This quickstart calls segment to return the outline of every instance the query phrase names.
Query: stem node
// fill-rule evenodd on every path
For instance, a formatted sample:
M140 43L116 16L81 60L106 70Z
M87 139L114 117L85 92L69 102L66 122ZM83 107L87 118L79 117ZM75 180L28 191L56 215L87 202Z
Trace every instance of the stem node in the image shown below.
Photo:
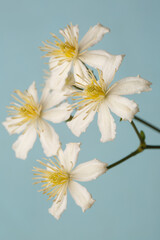
M138 152L140 153L144 151L145 150L147 145L146 144L145 142L142 142L138 148Z

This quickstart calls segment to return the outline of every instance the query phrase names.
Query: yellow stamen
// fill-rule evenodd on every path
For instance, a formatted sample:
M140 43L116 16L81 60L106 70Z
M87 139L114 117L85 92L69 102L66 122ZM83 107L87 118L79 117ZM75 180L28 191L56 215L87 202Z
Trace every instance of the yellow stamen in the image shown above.
M49 197L49 199L53 198L60 193L63 188L63 194L66 194L67 186L68 183L70 179L70 175L64 168L60 163L58 159L55 156L55 160L57 161L54 162L50 159L44 159L50 162L51 163L47 164L39 160L38 161L39 163L49 169L41 169L36 167L35 166L33 170L33 171L38 172L33 175L38 176L33 179L40 179L39 181L35 182L35 184L40 183L45 183L42 187L44 188L39 191L41 191L45 194L46 193Z
M62 35L65 37L65 42L61 41L57 36L51 33L52 37L55 38L55 42L53 43L47 40L46 43L44 42L43 41L44 47L40 47L41 50L47 52L47 54L45 54L45 57L53 57L59 60L59 63L57 64L61 65L64 61L71 61L78 56L78 35L76 36L75 37L74 32L72 24L70 25L68 25L66 31L68 33L64 33L64 31Z
M41 105L36 103L34 100L33 96L26 91L27 92L22 93L21 91L17 90L15 92L19 97L18 99L16 96L12 95L12 97L19 103L12 103L12 105L7 108L10 109L9 114L13 116L12 119L20 119L20 121L18 123L10 125L11 126L20 126L32 120L35 120L40 117L42 109L42 107ZM19 99L20 98L21 98L21 100Z
M58 55L63 55L68 58L72 58L71 59L75 56L76 50L76 48L67 42L63 43L56 42L57 49L58 47L59 49L52 52L53 54Z
M73 97L77 97L78 102L74 103L72 106L72 108L78 108L79 110L83 108L92 103L94 104L94 110L96 110L100 102L103 101L106 96L106 89L102 74L99 70L99 81L97 81L92 71L89 70L89 78L87 79L81 79L85 82L84 86L82 83L74 85L77 87L79 87L80 85L81 90L79 90L73 93L72 95ZM75 98L74 100L76 100Z

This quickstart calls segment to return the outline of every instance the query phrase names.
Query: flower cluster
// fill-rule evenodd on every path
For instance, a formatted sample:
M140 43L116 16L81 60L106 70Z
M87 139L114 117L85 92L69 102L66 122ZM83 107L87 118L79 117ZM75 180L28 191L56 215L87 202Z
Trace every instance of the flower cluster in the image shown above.
M98 24L91 28L79 42L79 30L78 25L69 24L64 30L59 30L64 39L63 41L53 33L54 42L49 41L43 42L44 46L40 49L47 53L43 56L49 58L49 65L50 69L48 78L45 82L43 92L39 101L35 83L34 81L24 93L19 90L14 91L16 95L12 96L15 101L8 107L10 116L2 123L10 134L21 134L12 147L15 152L17 158L26 159L29 151L32 148L38 134L45 155L48 157L54 156L54 161L49 158L47 164L39 160L39 163L43 165L45 169L34 167L37 183L43 183L42 191L55 201L49 211L56 219L59 219L67 204L67 188L76 202L84 211L91 207L95 201L85 187L75 181L89 181L95 179L107 171L107 164L95 159L81 164L74 169L80 149L80 143L68 143L64 152L61 148L61 143L58 135L48 121L55 123L60 123L67 120L67 125L73 134L78 137L84 132L93 120L96 113L98 114L98 125L101 135L101 142L111 141L115 138L116 132L116 125L111 113L111 111L123 120L127 120L131 122L135 115L139 110L138 106L134 101L122 96L138 93L150 91L150 82L138 76L134 77L126 77L111 85L110 85L123 60L124 55L113 55L103 50L87 50L100 41L106 33L110 31L108 28ZM89 69L90 66L98 71L98 80L93 70ZM71 103L66 102L70 97ZM74 110L75 114L72 116Z

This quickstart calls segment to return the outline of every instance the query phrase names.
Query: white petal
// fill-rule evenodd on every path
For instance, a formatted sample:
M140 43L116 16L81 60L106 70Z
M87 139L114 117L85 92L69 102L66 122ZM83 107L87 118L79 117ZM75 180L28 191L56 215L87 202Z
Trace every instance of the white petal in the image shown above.
M124 120L127 120L132 121L132 118L133 120L135 114L139 111L137 104L135 102L128 99L127 98L116 95L109 95L107 98L107 103L112 112L113 112Z
M14 119L11 117L7 117L5 122L2 122L3 125L9 133L9 134L13 134L17 133L18 134L22 132L26 127L27 124L24 124L20 126L17 124L21 123L19 122L23 120L22 118Z
M88 78L88 71L84 64L79 60L76 60L74 63L74 77L76 82L84 84L84 83L83 79Z
M77 205L81 207L83 212L84 212L93 205L95 201L92 197L91 195L87 190L87 189L78 183L73 181L70 181L69 184L69 190L71 194L71 195L75 201Z
M49 60L50 74L52 73L53 70L55 76L56 76L60 73L63 68L63 64L59 65L59 57L52 55L54 56L51 56ZM66 65L65 63L64 66Z
M93 121L94 117L94 116L96 113L96 111L92 110L89 112L88 111L92 108L92 104L91 106L88 107L88 106L80 110L77 110L77 111L74 117L71 121L67 122L68 127L69 127L73 134L77 136L78 137L80 136L82 132L85 132L90 123Z
M54 56L50 58L49 63L50 71L51 71L50 73L52 77L52 81L55 77L56 79L59 75L60 78L63 78L68 75L68 73L70 70L71 66L71 62L67 61L68 60L63 59L63 63L60 64L59 61L60 59L56 57L54 57Z
M100 141L103 142L110 141L114 139L116 134L116 125L112 116L110 113L110 112L106 103L106 101L105 101L100 104L98 112L98 123L99 129L101 133L101 137Z
M33 100L34 98L35 103L38 103L38 95L35 82L33 82L30 86L27 91L31 96L32 94Z
M53 128L46 122L41 120L40 125L39 123L40 133L40 139L45 155L49 157L56 154L60 146L59 136L57 134Z
M110 55L104 64L103 73L103 78L106 83L106 87L108 87L110 83L111 83L114 78L114 76L120 65L125 55Z
M60 162L62 166L66 169L65 158L64 157L64 153L61 147L58 149L57 155Z
M109 94L122 95L126 95L138 93L150 91L152 89L150 88L151 82L145 80L139 76L135 77L129 77L122 79L116 83L111 86L111 90L110 90Z
M66 78L67 78L72 65L72 62L69 62L64 60L64 63L60 65L57 66L59 67L54 67L54 58L51 58L50 61L50 66L51 74L47 81L46 82L46 83L49 88L54 90L55 89L62 89L64 87Z
M90 181L95 179L106 172L107 170L107 163L104 163L96 159L89 161L81 164L76 167L72 172L71 174L71 178L78 181Z
M91 26L88 32L87 32L80 42L79 47L79 51L82 51L96 44L97 43L103 38L104 34L110 31L109 28L105 27L100 24L98 24L96 25L92 27Z
M74 84L75 86L75 81L74 74L70 72L67 78L66 79L64 87L62 89L63 92L65 92L65 94L67 97L71 95L75 90Z
M15 151L16 157L21 159L25 160L30 149L32 149L33 146L36 139L37 134L35 128L32 126L30 126L25 132L25 133L19 136L16 142L12 145L12 149Z
M53 91L48 93L48 95L44 100L43 98L43 102L40 103L43 105L43 111L51 108L59 104L64 100L67 98L66 94L64 94L66 93L60 90L53 90Z
M66 144L66 148L64 152L61 148L59 148L57 153L58 159L59 159L61 164L66 170L66 171L70 172L72 168L73 168L76 163L80 149L80 143L68 143L70 144Z
M49 213L54 216L57 220L59 219L62 213L63 213L67 206L67 194L63 194L63 190L65 189L62 189L62 190L59 194L56 199L53 203L51 207L51 208L48 209Z
M69 110L70 105L69 104L65 102L66 103L63 103L59 106L52 109L48 110L44 112L43 111L42 118L43 118L50 121L54 123L59 123L64 121L68 119L69 118L72 111L73 110Z
M71 62L67 61L65 58L61 59L63 58L56 55L54 56L52 56L49 60L50 73L51 75L54 74L55 76L62 75L60 74L65 73L65 69L66 71L69 65L71 66Z
M109 53L103 50L94 50L92 51L86 51L82 54L80 55L79 59L86 64L87 64L95 68L102 70L104 67L104 65L109 64L109 66L112 66L113 63L115 66L115 58L117 60L119 60L115 57L120 58L118 57L122 55L115 56L117 55L112 55Z
M42 104L46 101L47 101L48 96L51 92L51 88L49 88L47 84L46 85L46 81L44 87L45 88L43 88L41 97L40 104Z
M79 33L79 29L78 25L71 25L73 24L69 25L63 30L62 29L59 31L65 39L66 42L71 43L69 44L74 46L75 40L75 38L78 42Z
M64 155L65 167L68 172L70 172L75 165L77 160L80 149L80 143L70 143L66 144L66 149L64 151Z

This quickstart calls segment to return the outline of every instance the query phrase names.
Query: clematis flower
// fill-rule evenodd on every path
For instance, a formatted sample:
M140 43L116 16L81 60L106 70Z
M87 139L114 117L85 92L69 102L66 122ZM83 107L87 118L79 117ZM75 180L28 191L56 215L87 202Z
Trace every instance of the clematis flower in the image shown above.
M103 38L104 34L110 31L109 29L105 27L100 24L98 24L92 27L88 31L78 44L79 34L79 30L78 25L71 25L73 24L67 26L64 30L60 30L60 34L64 37L64 42L57 37L55 34L50 34L55 38L55 42L53 43L49 41L43 42L44 46L40 49L48 53L44 56L50 58L49 65L50 65L51 75L50 79L48 79L47 83L51 89L63 88L64 84L69 72L73 70L74 77L76 81L80 81L79 76L84 77L87 73L87 69L85 65L86 64L95 68L102 69L105 62L113 65L115 69L118 69L124 55L112 55L107 52L102 50L98 50L88 51L87 49L91 47L97 43Z
M29 150L32 148L38 134L45 154L47 156L51 156L57 153L58 148L59 150L60 144L59 137L53 128L46 120L48 120L54 123L59 123L68 119L71 112L67 110L69 105L67 102L61 103L66 97L61 91L54 91L50 92L46 86L43 90L42 95L40 102L38 99L37 90L34 81L29 88L23 93L19 90L14 91L19 97L11 96L18 102L13 102L9 108L11 117L8 117L3 124L7 130L11 134L17 134L22 133L15 142L12 147L15 152L17 158L26 159Z
M83 83L76 83L77 86L83 90L77 90L72 96L76 97L75 102L72 106L72 108L76 108L78 109L76 113L71 121L67 123L68 127L71 129L72 133L79 137L82 132L85 132L87 128L94 118L97 111L98 113L98 126L101 133L101 142L111 141L115 138L116 132L116 125L112 116L110 110L124 120L132 121L135 114L139 111L138 106L135 102L121 96L122 95L126 95L144 92L151 91L150 85L152 84L149 81L145 80L139 76L135 77L129 77L122 79L109 87L109 86L113 79L115 74L115 70L113 65L106 65L103 72L99 71L99 80L97 81L93 73L89 71L88 77L83 79Z
M83 212L92 206L95 201L85 187L84 187L75 181L90 181L95 179L107 171L107 164L100 161L96 159L83 163L78 166L74 168L77 161L78 156L80 149L80 143L68 143L64 151L60 148L57 154L57 158L55 155L55 162L50 159L44 159L49 161L45 163L39 160L37 161L47 168L43 169L35 167L33 168L37 177L33 178L38 180L35 184L39 183L43 183L43 189L39 190L47 194L50 200L52 198L54 199L53 204L49 210L49 213L57 219L59 219L61 215L67 206L67 189L69 189L71 195L75 201L77 205L81 207Z

